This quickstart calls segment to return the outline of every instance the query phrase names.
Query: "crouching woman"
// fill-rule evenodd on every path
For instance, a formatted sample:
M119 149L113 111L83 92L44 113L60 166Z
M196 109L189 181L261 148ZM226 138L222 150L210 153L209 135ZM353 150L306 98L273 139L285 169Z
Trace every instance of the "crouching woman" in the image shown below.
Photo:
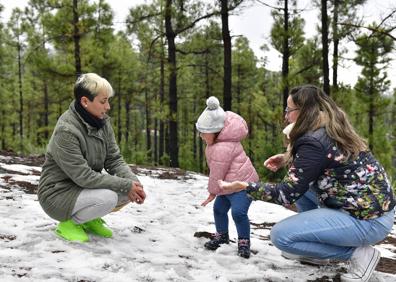
M68 110L62 114L58 120L48 145L39 184L38 199L44 211L52 218L59 221L55 233L66 240L83 242L90 241L87 232L104 237L112 237L112 231L105 224L101 217L131 202L142 204L146 197L143 187L123 159L120 153L109 118L106 113L110 110L109 100L113 95L113 89L107 80L93 73L88 73L80 76L74 86L74 93L75 99L70 105Z
M322 264L326 263L331 259L351 261L348 273L341 274L341 281L346 282L368 281L380 259L380 252L372 246L385 238L393 228L395 200L391 185L383 168L368 150L366 143L355 131L343 111L320 89L311 85L305 85L292 89L288 98L285 116L288 122L294 125L290 133L290 151L285 154L279 154L271 157L263 164L269 169L274 171L289 163L288 173L281 183L250 183L239 181L231 183L219 183L224 190L233 192L244 190L254 199L280 204L286 206L296 203L299 213L276 224L271 230L271 239L275 246L281 250L285 257Z

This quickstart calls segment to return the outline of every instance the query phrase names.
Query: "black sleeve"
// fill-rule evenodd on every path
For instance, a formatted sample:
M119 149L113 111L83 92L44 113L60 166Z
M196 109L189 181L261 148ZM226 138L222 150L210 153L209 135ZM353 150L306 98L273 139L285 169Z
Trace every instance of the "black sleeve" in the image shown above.
M250 183L247 189L247 191L252 198L256 200L261 200L275 203L287 206L293 203L306 192L311 184L316 181L323 172L324 167L327 162L325 149L319 141L312 137L300 137L294 146L296 152L292 163L285 177L282 182L276 184L264 183Z

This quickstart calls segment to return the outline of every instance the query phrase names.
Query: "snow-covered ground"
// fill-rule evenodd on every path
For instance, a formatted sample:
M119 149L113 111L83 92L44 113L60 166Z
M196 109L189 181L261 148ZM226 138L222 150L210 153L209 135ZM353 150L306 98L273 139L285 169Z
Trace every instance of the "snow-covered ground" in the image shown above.
M345 265L341 264L323 267L304 265L298 262L284 259L268 239L270 228L258 228L257 224L263 223L272 224L294 213L277 205L260 202L253 202L248 215L252 223L251 233L253 254L249 260L237 256L236 235L235 225L230 220L230 235L234 242L224 246L213 252L204 249L203 245L207 238L194 237L195 232L214 232L214 227L211 204L204 208L199 205L207 196L206 187L207 177L191 173L188 179L170 180L142 174L139 177L145 188L148 200L142 205L130 204L118 212L103 217L114 232L113 238L109 239L91 236L91 242L82 244L67 242L57 237L54 232L57 222L48 217L42 210L35 194L26 194L16 184L10 189L12 181L25 181L37 185L41 168L21 165L5 165L5 157L0 157L0 281L177 281L337 281L336 275ZM396 281L396 275L376 271L373 281ZM378 245L383 257L396 258L394 246ZM395 227L391 236L396 237Z

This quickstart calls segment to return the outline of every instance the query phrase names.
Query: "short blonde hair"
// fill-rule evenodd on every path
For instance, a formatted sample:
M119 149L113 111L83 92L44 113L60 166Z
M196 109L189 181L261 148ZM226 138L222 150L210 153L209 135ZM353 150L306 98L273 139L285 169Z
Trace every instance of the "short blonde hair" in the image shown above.
M80 101L81 97L87 97L91 102L100 92L105 91L111 98L114 94L113 89L109 82L104 78L94 73L87 73L79 76L75 84L74 89L74 94L76 101Z

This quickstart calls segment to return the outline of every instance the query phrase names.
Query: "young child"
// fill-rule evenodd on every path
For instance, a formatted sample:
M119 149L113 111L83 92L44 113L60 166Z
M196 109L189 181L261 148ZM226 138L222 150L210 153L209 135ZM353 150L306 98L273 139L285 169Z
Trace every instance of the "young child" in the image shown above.
M248 128L244 119L237 114L230 111L225 112L220 106L217 98L212 96L206 100L207 106L198 119L196 123L196 128L200 133L200 137L205 141L207 145L205 153L210 172L208 186L209 196L202 204L203 207L215 199L213 210L216 228L216 232L212 240L205 243L205 248L212 250L216 250L220 245L229 243L228 226L228 212L230 208L234 222L235 222L238 235L238 255L245 258L250 258L250 225L248 215L248 211L251 201L247 196L245 191L230 193L223 191L218 184L218 180L230 181L243 179L244 181L253 182L259 179L258 175L249 158L246 154L240 142L248 135Z

